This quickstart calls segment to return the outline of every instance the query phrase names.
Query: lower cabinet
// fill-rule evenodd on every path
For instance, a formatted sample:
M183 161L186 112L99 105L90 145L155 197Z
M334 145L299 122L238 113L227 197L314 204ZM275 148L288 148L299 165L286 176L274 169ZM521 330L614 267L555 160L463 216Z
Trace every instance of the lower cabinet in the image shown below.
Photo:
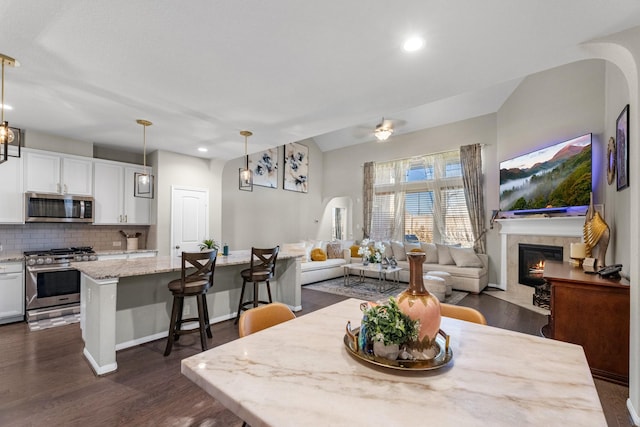
M23 262L5 262L0 264L0 324L23 321L25 312L24 279Z
M584 351L593 376L623 384L628 384L629 370L630 308L630 287L625 281L602 278L598 275L590 275L566 263L559 263L546 261L544 271L544 278L551 284L550 322L543 330L549 338L581 345Z

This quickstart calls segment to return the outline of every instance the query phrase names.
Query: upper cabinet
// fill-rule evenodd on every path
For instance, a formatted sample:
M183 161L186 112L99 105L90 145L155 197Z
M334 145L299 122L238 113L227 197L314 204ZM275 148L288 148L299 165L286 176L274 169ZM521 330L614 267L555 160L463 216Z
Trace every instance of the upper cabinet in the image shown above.
M94 224L150 224L151 199L134 197L134 173L144 171L142 166L128 164L110 161L103 161L95 160L94 165L94 201L95 211Z
M0 223L24 223L24 199L23 176L23 157L17 158L10 157L8 161L0 165L0 201Z
M26 174L25 191L34 192L82 195L92 196L92 173L93 159L84 157L61 154L36 150L25 150Z

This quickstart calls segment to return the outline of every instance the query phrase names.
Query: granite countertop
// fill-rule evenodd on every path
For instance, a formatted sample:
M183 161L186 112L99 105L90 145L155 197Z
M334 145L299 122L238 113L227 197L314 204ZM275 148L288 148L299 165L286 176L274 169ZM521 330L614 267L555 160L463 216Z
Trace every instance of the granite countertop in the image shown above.
M25 258L24 254L21 252L9 252L5 253L3 252L1 253L0 254L0 262L23 262Z
M71 266L95 280L100 280L113 278L137 276L176 271L181 270L181 258L169 256L159 256L157 257L152 257L125 259L105 260L86 262L72 262ZM248 264L250 260L250 250L240 250L231 252L228 256L219 255L216 263L216 267L221 267L244 264ZM301 255L296 253L280 252L277 259L283 259L300 257Z
M105 250L95 251L98 256L103 255L111 255L128 254L143 253L147 253L152 252L157 254L158 250L156 249L147 249L129 250L125 250L122 249L118 250Z

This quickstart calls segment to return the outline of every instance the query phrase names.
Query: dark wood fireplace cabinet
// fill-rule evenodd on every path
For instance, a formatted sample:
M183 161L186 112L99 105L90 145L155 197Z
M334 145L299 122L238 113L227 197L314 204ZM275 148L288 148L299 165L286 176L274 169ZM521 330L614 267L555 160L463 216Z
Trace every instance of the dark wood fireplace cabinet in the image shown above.
M596 274L585 274L583 270L561 262L545 262L543 277L551 285L551 295L549 323L542 330L543 335L549 338L581 345L584 349L593 376L628 386L629 367L630 295L628 281L603 278Z

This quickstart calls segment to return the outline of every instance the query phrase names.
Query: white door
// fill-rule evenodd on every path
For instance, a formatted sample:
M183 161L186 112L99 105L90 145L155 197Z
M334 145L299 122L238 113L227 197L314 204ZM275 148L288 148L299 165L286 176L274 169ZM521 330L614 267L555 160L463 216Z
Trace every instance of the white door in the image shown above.
M208 234L209 214L208 205L209 195L207 189L203 189L179 187L172 187L171 235L172 233L171 250L172 255L178 256L184 251L190 252L200 250L199 245L204 239L211 238Z

